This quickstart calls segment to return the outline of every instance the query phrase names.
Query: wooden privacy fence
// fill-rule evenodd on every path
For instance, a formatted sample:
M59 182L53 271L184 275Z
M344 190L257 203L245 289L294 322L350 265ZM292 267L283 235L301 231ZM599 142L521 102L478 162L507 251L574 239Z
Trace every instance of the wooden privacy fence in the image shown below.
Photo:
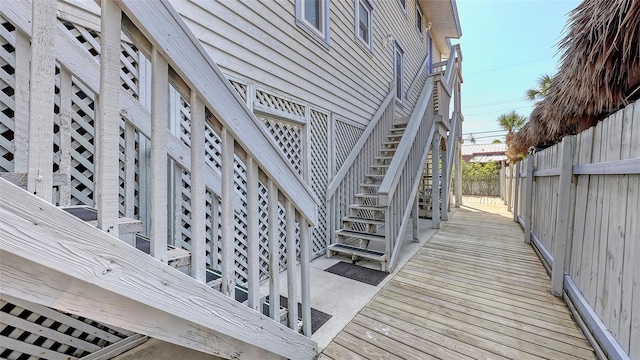
M640 359L640 262L640 230L638 226L640 195L640 103L636 102L619 111L593 127L577 135L565 137L561 143L529 156L514 167L507 168L501 180L502 197L514 214L514 219L524 227L524 241L532 244L551 273L551 292L573 303L590 332L610 359Z

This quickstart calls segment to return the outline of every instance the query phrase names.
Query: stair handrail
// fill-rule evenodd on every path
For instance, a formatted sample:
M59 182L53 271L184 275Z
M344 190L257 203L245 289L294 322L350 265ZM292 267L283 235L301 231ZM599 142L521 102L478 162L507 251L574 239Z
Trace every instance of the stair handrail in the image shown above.
M328 186L325 199L330 200L337 190L347 174L347 173L362 152L362 149L371 141L370 136L378 126L379 123L383 116L390 106L392 106L395 98L396 92L395 86L392 86L390 91L385 98L358 140L340 168Z
M180 78L192 89L197 89L206 105L240 145L252 156L263 172L277 184L279 188L292 202L312 227L317 224L317 207L320 203L310 187L282 154L257 118L248 108L198 40L193 34L169 1L161 0L152 2L158 6L145 7L137 0L118 0L118 5L136 27L145 32L145 36L158 49L162 49L170 65ZM167 21L162 23L154 22L154 16L148 16L154 12L160 16L166 17ZM223 91L214 92L210 89L212 84L225 87ZM249 119L255 126L249 127L237 119ZM161 28L165 28L165 36L162 36ZM144 51L145 46L138 46ZM122 30L126 30L125 22Z
M424 81L425 82L428 75L429 66L429 62L430 58L428 53L416 74L406 93L407 94L406 98L409 99L417 98L419 95L418 91L420 90L420 86L424 85Z
M390 165L378 191L379 199L379 204L386 207L385 216L385 233L386 245L385 252L387 256L389 270L393 270L401 243L399 239L407 225L416 198L419 185L436 127L436 117L433 113L433 93L435 78L442 75L437 74L429 76L421 92Z

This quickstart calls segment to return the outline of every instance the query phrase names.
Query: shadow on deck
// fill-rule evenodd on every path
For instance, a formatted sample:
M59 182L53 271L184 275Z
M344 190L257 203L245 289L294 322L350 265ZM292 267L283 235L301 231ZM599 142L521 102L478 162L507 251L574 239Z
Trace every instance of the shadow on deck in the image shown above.
M549 293L550 280L532 248L523 242L522 230L499 199L467 198L464 205L452 217L383 288L332 341L323 351L322 359L406 359L457 358L572 359L595 358L593 350L576 324L564 302Z

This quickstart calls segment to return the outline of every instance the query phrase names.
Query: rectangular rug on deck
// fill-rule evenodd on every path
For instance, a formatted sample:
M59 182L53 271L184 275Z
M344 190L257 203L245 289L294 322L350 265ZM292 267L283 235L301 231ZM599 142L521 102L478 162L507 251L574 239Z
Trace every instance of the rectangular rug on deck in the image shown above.
M386 272L356 265L342 261L324 270L325 271L351 279L371 285L376 286L389 274Z

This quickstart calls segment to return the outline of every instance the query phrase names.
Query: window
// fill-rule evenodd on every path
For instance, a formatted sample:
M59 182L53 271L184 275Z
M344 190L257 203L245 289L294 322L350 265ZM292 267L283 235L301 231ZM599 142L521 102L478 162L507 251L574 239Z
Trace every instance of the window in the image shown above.
M296 0L296 24L302 28L307 33L314 37L314 38L323 42L326 47L329 43L329 6L330 0Z
M404 68L403 60L404 52L399 43L396 40L394 51L394 80L396 88L396 102L402 103L404 99L404 87L403 76Z
M417 3L416 6L416 27L420 35L423 37L424 33L423 26L423 12L419 5Z
M372 48L372 37L373 20L372 16L373 8L369 0L356 0L355 9L355 30L356 36L370 51Z

